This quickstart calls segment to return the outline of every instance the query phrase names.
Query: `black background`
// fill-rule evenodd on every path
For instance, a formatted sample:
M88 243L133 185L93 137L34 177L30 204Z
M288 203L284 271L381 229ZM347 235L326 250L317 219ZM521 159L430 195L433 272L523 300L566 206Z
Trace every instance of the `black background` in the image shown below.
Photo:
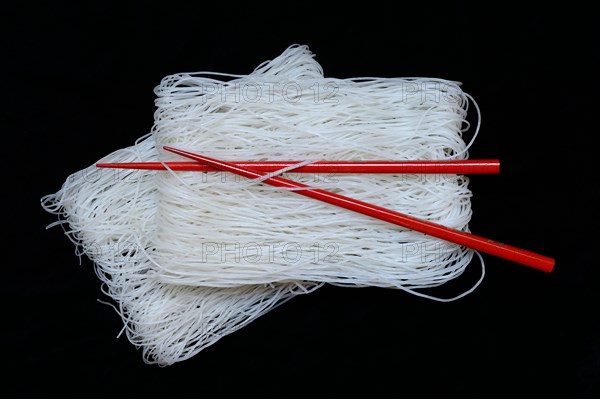
M393 8L373 2L327 8L320 1L272 5L194 2L133 3L104 1L91 3L23 2L3 12L3 137L18 141L6 147L4 205L7 260L3 261L3 362L10 370L1 377L10 395L61 393L76 395L170 395L259 394L263 396L363 394L445 398L534 397L591 398L598 394L600 375L600 338L596 218L598 195L594 139L597 135L599 31L590 11L571 2L561 8L545 4L400 2ZM500 176L473 176L473 232L557 258L555 272L548 274L486 256L486 279L474 293L456 302L442 304L394 290L325 287L310 295L300 296L223 339L191 359L165 368L143 364L141 353L123 337L116 339L122 321L112 309L96 301L104 298L89 259L77 260L73 247L59 229L44 230L55 219L40 208L40 197L58 190L67 176L150 131L153 122L154 88L165 74L199 70L246 74L293 43L308 44L329 77L379 76L384 77L426 76L461 81L483 112L481 133L470 152L471 158L499 158L503 164ZM462 277L430 293L441 296L459 293L479 278L475 262Z

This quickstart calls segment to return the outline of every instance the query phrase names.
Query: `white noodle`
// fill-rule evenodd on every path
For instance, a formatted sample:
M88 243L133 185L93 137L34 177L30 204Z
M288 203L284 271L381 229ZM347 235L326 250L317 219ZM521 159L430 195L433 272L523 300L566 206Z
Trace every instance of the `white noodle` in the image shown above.
M43 197L42 207L57 216L67 236L93 261L105 294L113 300L129 340L142 349L145 362L168 365L188 358L294 296L310 292L326 283L349 286L395 287L424 297L441 300L414 290L438 286L461 274L472 259L473 251L288 192L225 173L163 172L98 169L93 165L68 177L59 192ZM438 79L326 78L306 46L292 46L276 59L263 63L248 76L214 73L178 74L165 77L156 89L157 98L154 130L133 145L104 157L98 162L168 161L181 159L161 149L164 144L228 160L297 160L302 165L322 159L353 160L463 159L469 155L461 133L469 127L465 120L469 96L461 91L457 83ZM283 176L468 232L471 208L467 177L452 175L301 175L288 168Z
M466 124L467 97L455 82L433 79L399 79L367 78L339 80L323 77L322 70L306 46L291 46L279 57L263 65L250 75L223 82L198 74L180 74L166 77L155 90L158 96L154 136L160 148L167 145L227 160L358 160L459 159L467 157L466 146L461 136ZM390 287L413 289L437 286L459 275L470 262L473 252L459 246L339 208L225 173L161 172L156 175L159 206L153 262L157 278L167 283L197 286L230 287L246 284L307 280L346 285ZM471 216L470 193L467 177L452 175L388 175L341 174L301 175L290 172L295 180L465 231ZM161 149L159 158L164 161L182 159Z

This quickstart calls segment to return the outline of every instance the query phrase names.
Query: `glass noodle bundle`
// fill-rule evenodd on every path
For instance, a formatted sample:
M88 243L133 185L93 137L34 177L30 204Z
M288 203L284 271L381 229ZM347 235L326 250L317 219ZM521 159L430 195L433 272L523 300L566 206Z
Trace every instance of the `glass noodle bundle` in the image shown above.
M474 256L473 250L265 185L224 172L199 172L131 170L97 170L94 165L70 176L59 191L42 199L44 209L60 216L59 223L78 248L93 261L106 295L112 299L124 322L124 330L132 343L142 348L146 362L167 365L188 358L294 296L310 292L326 283L353 287L370 286L397 288L418 295L441 300L422 293L418 289L436 287L460 275ZM321 160L444 160L468 158L468 146L462 138L470 98L456 82L426 78L326 78L307 46L292 45L276 58L262 64L248 75L230 75L210 72L177 74L165 77L155 89L157 110L152 131L133 145L102 158L99 162L180 161L179 157L161 148L166 145L229 160L300 160L304 164ZM381 174L294 174L293 167L276 172L298 181L467 232L471 214L471 195L465 175Z

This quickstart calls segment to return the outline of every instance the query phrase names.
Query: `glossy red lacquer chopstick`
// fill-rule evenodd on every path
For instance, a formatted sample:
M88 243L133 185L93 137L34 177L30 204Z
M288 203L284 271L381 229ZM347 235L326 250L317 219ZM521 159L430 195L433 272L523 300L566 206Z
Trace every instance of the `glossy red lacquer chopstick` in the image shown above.
M394 224L407 228L492 255L547 272L551 272L555 263L554 259L529 251L501 243L469 233L446 227L442 225L426 221L391 210L324 190L311 187L291 180L278 177L271 177L261 182L278 187L297 189L303 189L292 191L297 194L313 198ZM211 158L170 147L162 147L166 150L175 153L221 170L227 171L250 178L257 178L264 177L263 173Z
M293 169L289 172L296 173L404 173L427 174L499 174L500 164L499 160L493 159L483 159L475 160L463 160L437 161L433 160L415 161L320 161ZM165 164L173 171L216 171L214 167L197 162L134 162L132 163L98 163L96 167L107 168L140 169L153 170L166 170ZM260 172L273 172L299 163L301 161L238 161L230 163L239 167L251 169Z

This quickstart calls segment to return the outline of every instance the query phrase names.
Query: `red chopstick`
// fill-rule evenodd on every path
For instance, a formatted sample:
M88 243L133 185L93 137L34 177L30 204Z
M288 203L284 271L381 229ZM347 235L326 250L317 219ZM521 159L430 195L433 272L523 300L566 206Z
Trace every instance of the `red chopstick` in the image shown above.
M391 210L361 201L279 177L271 177L261 182L278 187L297 189L295 193L319 200L397 225L439 238L476 250L527 266L547 272L551 272L555 263L554 259L529 251L504 244L469 233L446 227L442 225L426 221ZM216 169L227 171L253 179L263 177L263 173L211 158L166 146L163 149L211 166Z
M405 173L428 174L444 173L451 174L499 174L500 164L499 160L493 159L481 159L479 160L460 160L438 161L434 160L414 161L320 161L293 169L289 172L296 173ZM175 171L216 171L215 167L196 162L135 162L131 163L98 163L96 167L105 168L142 169L149 170L164 170L168 168ZM273 172L296 164L301 161L240 161L230 163L241 168L246 168L261 172Z

